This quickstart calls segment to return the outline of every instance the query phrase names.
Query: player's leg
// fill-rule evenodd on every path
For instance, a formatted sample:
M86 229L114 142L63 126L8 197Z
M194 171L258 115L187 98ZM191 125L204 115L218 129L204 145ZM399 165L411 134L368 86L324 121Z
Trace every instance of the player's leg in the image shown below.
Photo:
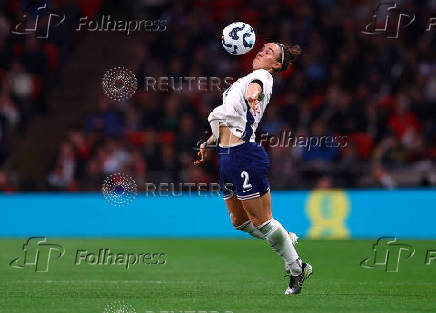
M254 142L248 142L233 150L233 154L229 163L229 171L222 171L227 175L228 181L232 183L233 191L242 202L243 207L248 217L256 228L260 231L271 246L284 260L293 275L297 275L301 273L301 266L299 263L298 256L288 232L283 227L280 223L272 218L271 207L271 198L269 190L269 183L266 176L269 166L268 156L263 148ZM226 160L223 155L222 160Z
M245 232L256 238L261 239L265 239L265 237L262 232L261 232L254 226L252 222L247 215L244 209L241 201L234 194L232 197L225 200L226 204L233 226L237 229Z
M275 251L282 257L290 272L290 283L284 294L296 294L300 293L304 282L312 273L312 268L310 264L302 263L297 253L290 237L288 233L278 221L272 218L271 209L271 198L269 191L260 197L241 201L248 216L255 226L264 234L267 241L274 251Z
M271 196L269 191L260 197L244 200L242 200L242 204L247 215L257 229L263 234L273 250L277 252L283 259L287 265L292 275L296 276L301 274L302 268L301 262L293 244L292 240L289 234L279 222L272 217L271 208Z
M245 211L240 200L236 197L235 183L239 183L234 181L234 175L235 171L233 165L233 159L230 155L235 148L224 148L220 147L219 159L220 163L220 184L222 189L223 195L233 226L237 229L245 232L256 238L265 239L264 235L252 224Z
M233 225L235 229L243 231L256 238L261 239L266 239L264 235L254 226L252 221L249 218L243 207L242 202L234 195L226 200L225 200L228 211ZM293 232L289 232L290 237L293 245L295 246L298 242L299 237ZM287 264L285 262L285 271L289 272L290 270Z

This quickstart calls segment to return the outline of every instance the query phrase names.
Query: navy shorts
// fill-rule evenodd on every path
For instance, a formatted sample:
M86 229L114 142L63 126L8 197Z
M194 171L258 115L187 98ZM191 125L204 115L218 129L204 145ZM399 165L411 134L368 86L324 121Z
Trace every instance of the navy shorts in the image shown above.
M223 196L225 200L230 199L235 193L240 201L260 197L270 190L270 186L266 176L269 169L270 163L267 154L261 145L255 142L244 142L243 144L233 147L225 148L221 146L219 150L220 178L221 188L223 192Z

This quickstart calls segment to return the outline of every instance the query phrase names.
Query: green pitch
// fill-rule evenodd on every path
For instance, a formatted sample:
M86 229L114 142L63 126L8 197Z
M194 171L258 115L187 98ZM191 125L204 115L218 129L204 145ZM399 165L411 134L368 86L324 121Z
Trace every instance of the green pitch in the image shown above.
M238 240L132 239L90 240L48 238L48 242L57 244L65 248L65 255L57 260L52 254L47 272L35 272L35 266L29 265L19 268L8 265L12 260L24 256L22 247L24 240L0 240L0 312L9 313L103 313L105 306L119 299L135 309L135 313L170 311L176 312L195 311L211 311L240 313L327 312L396 312L436 312L436 259L429 265L425 264L427 250L436 250L436 241L405 241L416 249L415 255L408 259L401 259L398 272L385 272L383 265L374 269L362 268L360 262L371 255L373 240L325 241L301 240L297 248L301 257L312 264L314 273L304 286L302 294L293 296L283 296L288 280L284 276L282 260L270 250L265 242L258 240ZM86 264L86 253L98 254L100 249L110 249L110 253L120 253L119 265ZM126 269L123 258L129 254L148 254L147 263L158 262L166 264L135 264ZM81 265L75 265L77 250L81 250ZM132 313L127 310L107 313ZM89 256L89 262L98 262L95 258ZM154 257L152 253L166 253ZM48 256L42 252L41 258Z

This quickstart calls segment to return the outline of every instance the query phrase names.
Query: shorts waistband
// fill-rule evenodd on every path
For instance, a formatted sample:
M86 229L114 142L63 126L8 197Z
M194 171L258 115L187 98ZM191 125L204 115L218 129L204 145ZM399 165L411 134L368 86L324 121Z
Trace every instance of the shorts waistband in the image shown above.
M219 153L221 154L225 154L232 153L232 152L240 149L247 146L248 145L255 145L259 144L255 142L245 141L245 142L239 145L235 146L225 147L219 146Z

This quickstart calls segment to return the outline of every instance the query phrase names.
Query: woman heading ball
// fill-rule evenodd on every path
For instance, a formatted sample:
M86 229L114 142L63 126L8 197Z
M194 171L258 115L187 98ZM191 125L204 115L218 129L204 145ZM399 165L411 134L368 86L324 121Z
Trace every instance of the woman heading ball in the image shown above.
M207 141L200 145L199 158L193 164L201 164L207 160L207 147L212 146L219 140L220 181L223 192L223 196L229 212L233 226L238 230L244 231L254 237L266 240L273 250L283 258L285 265L285 270L289 273L290 283L284 294L300 294L304 282L312 273L312 266L301 261L294 246L298 238L294 233L288 233L280 223L272 217L270 187L266 175L270 165L267 154L261 145L255 142L255 132L269 102L272 93L273 79L273 74L286 70L291 63L302 53L299 45L291 46L272 42L264 45L252 61L253 72L237 80L223 93L223 104L217 107L210 113L208 120L212 129L212 135Z

